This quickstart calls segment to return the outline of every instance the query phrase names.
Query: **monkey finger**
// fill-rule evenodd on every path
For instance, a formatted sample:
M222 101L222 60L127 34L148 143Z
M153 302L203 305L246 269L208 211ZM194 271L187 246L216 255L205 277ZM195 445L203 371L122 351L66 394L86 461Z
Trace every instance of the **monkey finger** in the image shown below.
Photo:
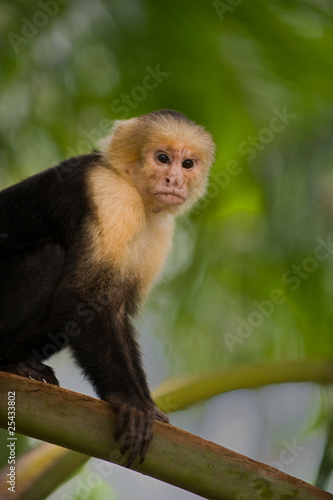
M139 458L139 464L142 464L144 461L146 457L147 452L150 444L150 441L144 441L141 447Z
M117 415L116 426L116 428L114 438L116 442L118 441L124 432L128 424L129 416L127 411L122 411L120 410Z
M133 446L135 449L135 440L133 439L128 439L128 437L122 446L121 449L121 454L125 454L127 452L132 449L133 451Z
M122 439L122 443L121 453L124 454L129 450L130 450L135 443L135 442L138 438L138 430L137 432L138 424L135 410L133 410L129 413L128 417L128 421L127 423L126 430L123 434Z
M132 464L134 460L137 456L141 445L141 441L136 441L138 442L134 442L131 450L129 454L127 464L127 468L129 468Z
M129 456L126 464L126 468L130 468L135 458L136 454L137 453L133 454L133 452L131 452Z
M148 449L153 437L153 428L151 420L150 422L146 421L145 432L143 439L139 457L139 461L140 465L145 459Z
M124 444L121 450L122 453L129 452L127 467L130 467L132 463L137 456L139 452L143 445L143 441L146 439L147 433L147 425L152 429L152 420L151 416L146 415L141 412L134 411L132 415L131 414L130 424L128 428L128 436L127 443Z
M162 412L156 408L155 412L154 413L154 419L167 423L169 423L169 417Z
M142 463L141 457L142 453L142 449L144 445L144 441L146 433L147 421L148 418L151 423L151 417L147 417L146 415L142 417L138 423L136 433L136 440L131 451L129 458L129 460L133 461L136 456L140 453L139 458L140 458L140 462L138 463Z
M114 440L117 442L120 438L123 432L123 424L120 422L118 422L116 428L114 436Z

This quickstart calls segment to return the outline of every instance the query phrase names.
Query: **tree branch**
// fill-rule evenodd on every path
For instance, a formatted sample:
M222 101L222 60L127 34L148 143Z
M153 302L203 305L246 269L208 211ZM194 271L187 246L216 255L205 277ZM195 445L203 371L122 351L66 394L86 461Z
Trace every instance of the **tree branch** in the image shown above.
M235 453L224 448L167 424L156 422L154 437L144 464L133 463L132 468L138 471L182 488L210 499L227 500L243 499L250 500L261 500L265 498L283 498L287 500L298 498L304 500L333 499L332 495L268 466ZM114 425L114 416L107 403L71 391L8 374L0 374L0 426L6 429L8 424L7 413L7 396L9 391L16 393L16 431L21 433L115 463L123 465L126 459L119 453L120 445L113 441Z
M158 407L166 413L183 409L198 401L208 399L222 393L239 389L256 388L272 384L300 382L312 382L320 384L333 384L333 360L310 360L304 359L279 362L242 364L233 366L227 369L217 370L210 373L197 373L166 380L153 393L153 398Z

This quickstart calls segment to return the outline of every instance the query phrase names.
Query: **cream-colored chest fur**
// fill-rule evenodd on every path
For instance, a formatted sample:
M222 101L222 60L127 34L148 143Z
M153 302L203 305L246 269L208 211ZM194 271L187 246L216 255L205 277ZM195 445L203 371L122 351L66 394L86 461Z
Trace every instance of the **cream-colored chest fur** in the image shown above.
M92 239L93 252L94 260L105 265L110 264L123 279L136 280L143 294L147 293L153 280L159 275L172 244L173 230L174 223L172 215L163 213L155 214L146 212L141 197L135 187L114 172L103 167L98 167L90 176L91 195L96 211L94 221L89 229Z

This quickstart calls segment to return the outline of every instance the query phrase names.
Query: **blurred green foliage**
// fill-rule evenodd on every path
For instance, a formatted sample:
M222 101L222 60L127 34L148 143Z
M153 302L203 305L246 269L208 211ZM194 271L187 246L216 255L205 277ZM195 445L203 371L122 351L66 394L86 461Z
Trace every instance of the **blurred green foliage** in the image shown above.
M163 283L150 301L154 330L165 342L172 372L232 364L240 361L330 356L333 350L332 333L332 200L333 192L332 154L333 65L332 6L328 0L282 1L205 2L198 0L187 2L142 0L108 1L42 0L38 2L1 1L0 157L1 188L52 165L68 156L89 151L107 131L112 119L120 119L167 107L180 110L208 128L216 139L218 152L208 195L190 217L180 222L174 251ZM328 243L326 258L314 258L319 238ZM274 290L279 290L284 303L268 303Z
M207 196L190 216L179 222L173 252L163 280L149 301L149 326L164 342L169 374L221 367L243 362L331 357L333 353L333 258L333 160L333 6L330 0L273 0L213 1L193 0L189 2L141 0L48 0L32 1L0 1L0 189L73 155L90 151L107 132L112 120L126 118L162 108L172 108L183 112L212 132L217 144L217 159Z

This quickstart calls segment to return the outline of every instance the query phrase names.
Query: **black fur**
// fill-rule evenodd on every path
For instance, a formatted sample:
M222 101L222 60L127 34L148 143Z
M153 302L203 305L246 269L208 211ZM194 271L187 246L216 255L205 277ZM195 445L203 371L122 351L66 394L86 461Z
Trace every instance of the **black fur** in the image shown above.
M152 437L153 418L168 422L167 417L157 410L151 398L142 364L131 318L136 308L136 284L117 281L112 268L102 269L83 266L80 257L87 252L87 235L85 231L85 223L94 216L87 190L87 172L103 161L99 151L67 160L55 167L27 179L1 192L0 199L0 370L10 372L56 384L57 380L52 370L43 364L43 360L68 345L85 374L92 382L99 396L110 403L117 414L116 438L126 435L121 452L130 451L128 461L129 466L137 454L143 460Z

